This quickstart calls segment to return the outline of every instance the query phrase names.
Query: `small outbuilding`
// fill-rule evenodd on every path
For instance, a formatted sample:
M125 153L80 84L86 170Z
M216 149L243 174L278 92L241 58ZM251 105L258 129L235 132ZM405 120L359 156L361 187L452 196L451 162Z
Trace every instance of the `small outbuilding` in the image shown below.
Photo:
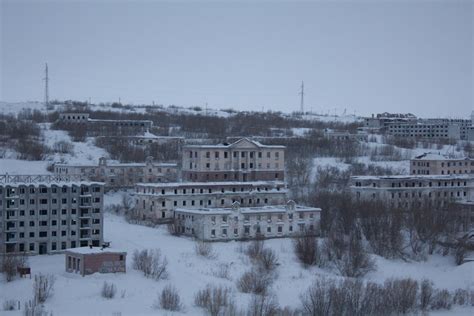
M79 248L73 248L65 250L65 267L67 272L74 273L78 273L84 276L98 272L101 273L107 273L126 272L126 252L110 248L92 247L81 247Z

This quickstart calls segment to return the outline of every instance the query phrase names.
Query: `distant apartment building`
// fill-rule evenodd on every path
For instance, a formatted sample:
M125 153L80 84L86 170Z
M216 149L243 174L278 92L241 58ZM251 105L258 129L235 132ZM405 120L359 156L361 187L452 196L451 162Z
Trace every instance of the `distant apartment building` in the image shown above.
M73 124L84 125L87 130L87 134L91 136L107 135L116 136L117 134L124 135L129 135L143 133L153 127L153 122L150 120L131 120L109 119L92 119L88 113L74 113L60 113L58 122L67 125Z
M350 140L361 141L367 141L368 137L367 133L360 132L358 133L351 133L348 131L338 131L330 129L325 129L324 132L324 137L330 140L335 141L346 141Z
M166 219L173 218L175 210L179 208L193 209L206 208L224 208L231 207L233 203L238 202L243 206L255 206L278 205L286 202L286 198L287 190L284 182L279 181L275 182L271 181L259 181L257 182L183 182L152 184L137 184L135 187L135 209L143 218Z
M372 114L372 116L364 119L364 124L363 128L369 130L383 130L388 127L389 124L395 123L399 123L416 122L418 117L410 113L389 113L385 112L376 115Z
M425 153L410 160L410 174L417 175L438 175L461 174L474 174L474 160L469 158L455 158L435 153Z
M256 141L243 138L231 144L205 145L189 145L183 146L182 176L185 181L205 182L210 181L284 181L285 146L273 145L264 145Z
M153 162L152 157L148 157L145 163L109 163L106 158L100 158L98 165L68 164L54 164L54 173L59 176L77 176L84 180L99 181L105 183L107 189L118 188L131 188L137 183L141 183L146 182L151 183L177 181L178 175L178 168L176 163L159 163Z
M222 241L251 239L259 236L266 238L288 237L294 235L304 232L312 232L315 234L319 234L320 217L321 209L317 208L300 206L296 205L292 200L287 203L282 205L278 205L254 207L241 207L237 201L229 208L200 208L196 209L182 208L175 209L175 216L178 233L189 236L205 241Z
M351 177L350 184L350 188L354 197L358 199L377 199L389 202L391 204L400 207L407 207L416 202L424 203L424 201L435 200L447 202L459 201L474 200L474 178L472 175L460 174L453 174L449 175L411 175L389 176L357 176Z
M430 122L397 123L388 124L388 134L397 137L412 138L435 139L447 139L456 140L461 139L461 130L459 125L451 123L430 121Z
M24 252L30 254L43 254L59 252L69 248L89 246L101 246L103 241L103 196L104 192L103 183L78 181L75 177L60 177L48 175L32 176L20 176L0 175L0 253Z

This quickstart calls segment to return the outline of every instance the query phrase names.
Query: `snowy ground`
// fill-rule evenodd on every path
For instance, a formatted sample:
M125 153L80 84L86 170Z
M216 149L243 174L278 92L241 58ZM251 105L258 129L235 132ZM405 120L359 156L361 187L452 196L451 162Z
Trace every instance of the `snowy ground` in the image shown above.
M30 257L30 264L34 273L53 273L56 279L54 296L44 306L55 315L109 315L118 311L123 315L137 315L160 314L152 306L160 290L167 284L173 284L179 291L185 307L184 313L191 315L202 315L202 311L193 305L194 294L209 283L220 284L230 287L234 290L236 302L239 307L245 307L251 296L237 292L234 281L251 266L246 256L241 253L241 242L213 243L217 258L212 260L196 257L194 250L194 242L190 239L170 236L164 228L155 229L126 223L123 218L110 214L105 214L105 240L113 242L111 247L128 251L126 274L96 274L84 277L64 272L64 256L60 254ZM426 262L416 262L390 261L377 257L377 271L370 273L367 279L379 282L391 277L402 277L409 276L416 279L429 278L438 286L452 290L459 288L474 288L474 262L458 266L454 265L452 258L434 255ZM314 278L325 276L338 277L334 274L318 268L304 269L298 264L292 250L291 239L274 239L265 242L266 246L275 250L279 256L278 278L272 287L281 306L298 307L300 293L306 289ZM132 253L134 249L159 248L169 261L169 280L156 282L145 278L131 267ZM10 299L24 301L31 298L32 279L19 279L9 284L0 279L0 302ZM109 300L100 297L100 291L104 281L115 283L118 289L116 298ZM219 264L230 264L230 280L219 278L213 275ZM470 309L466 307L456 309L456 315L469 315ZM0 312L9 315L19 315L19 312ZM119 194L115 194L111 199L118 200ZM437 315L452 314L452 312L437 313Z

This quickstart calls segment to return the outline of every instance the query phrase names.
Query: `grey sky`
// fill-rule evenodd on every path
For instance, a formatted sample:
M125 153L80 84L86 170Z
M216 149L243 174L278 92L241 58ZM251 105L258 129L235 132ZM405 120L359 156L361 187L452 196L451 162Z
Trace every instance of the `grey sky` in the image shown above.
M17 1L1 0L1 81L0 100L9 101L43 100L42 82L44 62L50 63L50 98L86 100L90 97L92 102L115 101L152 104L203 105L208 102L210 107L293 111L299 108L298 92L301 80L305 80L306 110L341 113L345 107L349 113L366 114L385 111L412 112L421 116L467 116L473 108L474 97L473 76L473 1L344 1L283 2L255 1L190 2L138 1L117 2L107 1Z

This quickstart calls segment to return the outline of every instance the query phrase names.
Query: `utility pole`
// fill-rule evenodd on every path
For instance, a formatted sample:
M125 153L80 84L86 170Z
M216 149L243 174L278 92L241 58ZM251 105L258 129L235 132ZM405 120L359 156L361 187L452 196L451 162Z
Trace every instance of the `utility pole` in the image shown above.
M49 64L45 63L45 76L43 79L45 82L45 90L44 101L46 109L48 110L50 109L49 102L49 80L48 69L48 65Z
M304 113L304 81L302 81L301 85L301 89L300 93L299 93L301 97L300 104L300 111L303 115Z

